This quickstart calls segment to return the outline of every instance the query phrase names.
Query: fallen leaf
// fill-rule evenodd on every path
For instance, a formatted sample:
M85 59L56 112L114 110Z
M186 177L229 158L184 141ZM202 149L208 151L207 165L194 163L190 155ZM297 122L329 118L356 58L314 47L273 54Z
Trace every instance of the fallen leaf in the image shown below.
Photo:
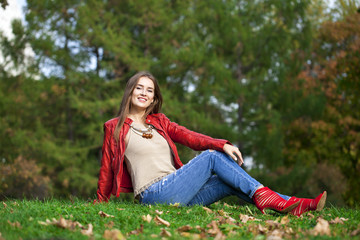
M331 220L329 223L332 224L344 224L344 221L348 221L348 219L341 217L342 218L337 217L336 218Z
M81 234L88 236L91 236L93 233L93 226L90 222L90 224L88 224L88 228L86 229L81 230Z
M268 230L272 230L275 229L280 228L281 224L279 222L271 220L266 220L265 222L266 226L270 229Z
M103 238L113 240L121 240L125 239L125 238L121 232L121 231L117 229L114 229L110 230L105 230L104 235L103 233Z
M4 202L2 202L2 203L5 209L7 206L8 205Z
M149 223L151 222L152 218L148 213L146 216L144 214L142 217L143 220Z
M208 213L212 213L214 212L210 209L206 207L201 207Z
M110 215L102 211L98 211L100 212L98 213L100 216L101 217L109 217L114 218L114 216L112 215Z
M289 215L284 216L281 220L280 223L284 225L288 224L290 220L289 217Z
M350 233L350 236L356 236L360 234L360 228L359 228L355 230Z
M180 205L180 203L173 203L175 204L170 204L170 206L175 207L179 207Z
M159 236L155 234L153 234L149 235L153 238L157 238Z
M191 209L190 209L185 212L188 214L193 210Z
M268 229L262 225L260 224L258 224L258 229L261 234L266 234L264 233L268 232Z
M280 240L284 238L282 238L283 234L279 229L275 229L275 230L271 232L268 234L266 239L269 240Z
M210 235L215 236L220 232L221 234L221 232L216 221L212 221L211 223L206 226L209 228L207 231Z
M13 223L8 220L7 222L13 227L15 227L21 229L22 228L20 223L17 221Z
M119 211L122 211L126 209L123 208L115 208Z
M12 205L16 206L20 206L19 205L15 200L13 203L12 201Z
M154 220L157 224L161 224L166 226L169 227L170 225L170 223L163 219L158 216L157 215L154 219Z
M177 231L182 232L187 232L193 229L192 228L192 227L188 225L184 225L186 226L179 227L177 230Z
M155 213L159 215L162 215L163 213L163 211L155 210Z
M129 233L128 235L138 235L142 233L143 233L143 229L144 227L142 223L140 226L140 229L137 229L130 232Z
M161 233L159 234L163 237L171 237L172 235L172 234L163 228L161 228Z
M262 221L259 219L257 219L251 216L246 215L242 214L240 214L240 221L244 223L246 223L248 221Z
M223 209L219 210L218 209L218 213L220 216L224 216L227 215L224 211Z
M311 234L315 236L320 235L326 235L330 236L330 231L329 222L321 218L319 218L318 217L316 226L310 232Z
M107 228L111 228L109 229L113 228L114 224L114 222L112 221L109 222L104 224L104 226Z
M313 219L315 216L309 212L308 211L307 216L310 218L308 219Z

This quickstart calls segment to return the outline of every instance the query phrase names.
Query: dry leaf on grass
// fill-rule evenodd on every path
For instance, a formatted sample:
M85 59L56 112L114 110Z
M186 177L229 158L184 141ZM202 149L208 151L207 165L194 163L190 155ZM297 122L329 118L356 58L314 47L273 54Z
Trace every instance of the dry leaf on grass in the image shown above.
M126 238L123 235L120 230L116 229L111 229L113 230L105 230L104 235L103 233L103 238L113 240L123 240Z
M281 220L280 223L284 225L288 224L290 222L289 215L284 216Z
M279 229L275 229L275 230L271 232L268 234L266 239L269 240L280 240L284 238L282 238L283 234Z
M342 217L338 218L340 217L336 217L336 218L331 220L329 223L332 224L344 224L344 221L348 221L348 219Z
M17 221L13 223L8 220L7 222L13 227L15 227L21 229L22 228L20 223Z
M240 214L240 220L242 223L246 223L248 221L262 221L259 219L257 219L251 216L246 215L242 214Z
M321 218L319 218L318 217L316 227L315 225L314 229L310 230L310 234L315 235L313 236L322 235L326 235L330 236L331 234L329 224L329 222Z
M172 234L163 228L161 228L161 233L159 234L163 237L171 237L172 235Z
M110 229L113 228L114 224L114 222L112 221L109 222L104 224L105 227Z
M313 219L315 216L309 212L308 211L307 216L310 218L308 219Z
M212 221L211 223L206 226L210 229L207 230L207 234L208 232L211 236L215 236L219 233L221 233L220 228L219 230L218 223L216 221Z
M51 222L49 219L46 219L46 222L38 221L39 224L47 226L49 225L53 225L59 227L59 228L68 229L72 231L76 230L77 227L81 229L82 229L81 232L83 235L91 236L93 233L93 227L91 223L87 225L87 228L83 227L79 222L70 220L67 220L62 217L61 216L58 220L54 218L53 218Z
M81 230L81 234L88 236L91 236L93 233L93 226L90 222L90 224L88 224L88 228L86 229Z
M193 229L191 226L187 225L180 227L177 229L177 231L182 232L187 232Z
M212 213L214 212L210 209L206 207L201 207L208 213Z
M159 215L162 215L163 213L163 211L155 210L155 213Z
M7 206L8 205L4 202L2 202L2 203L5 209Z
M164 225L168 227L170 226L170 223L163 219L158 216L157 215L154 219L155 222L160 225L160 224Z
M119 211L122 211L126 209L123 208L115 208Z
M132 231L127 234L129 235L138 235L143 233L143 232L144 227L142 223L140 226L140 229L137 229Z
M179 207L180 205L180 203L173 203L175 204L170 204L170 206L175 207Z
M355 230L350 233L350 236L356 236L360 234L360 228L359 228Z
M114 216L112 215L110 215L102 211L98 211L100 212L98 214L102 217L109 217L114 218Z
M151 222L152 218L148 213L146 216L144 214L142 217L143 220L149 223Z
M277 229L280 228L281 224L279 222L271 220L266 220L265 223L269 230Z

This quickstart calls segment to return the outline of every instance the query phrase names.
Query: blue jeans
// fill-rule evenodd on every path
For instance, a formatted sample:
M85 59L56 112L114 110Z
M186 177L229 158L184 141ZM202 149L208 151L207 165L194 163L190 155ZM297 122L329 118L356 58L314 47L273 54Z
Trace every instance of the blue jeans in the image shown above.
M159 181L153 184L140 194L140 203L147 204L170 204L179 203L182 205L208 205L228 196L234 195L250 203L253 203L252 196L261 184L247 173L233 160L226 154L221 152L209 150L202 153L173 173L168 175ZM279 194L283 199L287 200L291 197Z

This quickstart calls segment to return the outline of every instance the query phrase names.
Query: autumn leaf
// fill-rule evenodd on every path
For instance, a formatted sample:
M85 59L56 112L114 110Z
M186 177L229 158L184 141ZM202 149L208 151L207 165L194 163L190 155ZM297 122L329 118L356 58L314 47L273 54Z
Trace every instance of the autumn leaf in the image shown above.
M137 229L132 231L127 234L129 235L138 235L142 233L143 233L143 232L144 227L142 223L140 226L140 229Z
M206 207L202 207L206 212L210 214L214 212L210 209Z
M151 222L152 218L148 213L145 217L145 215L142 216L142 220L143 220L149 223Z
M6 207L7 209L7 204L4 202L2 202L2 203L5 209Z
M180 206L180 203L173 203L175 204L170 204L171 207L176 207L176 208Z
M114 224L114 222L112 221L108 222L110 223L105 223L104 225L105 227L110 229L113 228Z
M115 208L119 211L122 211L126 209L123 208Z
M159 215L162 215L163 213L163 211L155 210L155 213Z
M21 229L22 228L20 223L17 221L13 223L8 220L7 222L13 227L15 227Z
M288 224L290 222L289 215L284 216L281 220L280 223L284 225Z
M283 237L283 232L278 229L275 229L275 230L269 233L266 238L268 240L281 240L283 239L282 235Z
M81 234L88 236L91 236L93 233L93 226L90 222L90 224L88 224L88 228L86 229L81 230Z
M240 214L240 220L242 223L246 223L248 221L262 221L259 219L257 219L251 216L246 215L242 214Z
M105 230L104 235L103 233L103 238L113 240L123 240L126 238L123 235L120 230L116 229L111 229L113 230Z
M337 217L336 218L331 220L329 223L332 224L344 224L344 221L348 221L348 219L341 217L342 218Z
M209 228L207 232L212 236L216 236L219 233L221 233L220 228L219 230L218 223L216 221L212 221L211 223L206 226Z
M281 225L279 222L271 220L266 220L265 223L266 225L269 229L270 230L279 228Z
M308 219L313 219L315 216L309 212L308 211L307 216L310 218Z
M170 226L170 223L165 220L164 220L158 216L157 215L154 219L155 222L160 225L160 224L164 225L168 227Z
M193 229L192 228L192 227L188 225L184 225L186 226L179 227L177 230L177 231L182 232L187 232Z
M172 235L172 234L163 228L161 228L161 233L159 234L163 237L171 237Z
M321 218L319 218L318 217L316 226L310 231L310 235L311 234L315 236L320 235L326 235L330 236L330 231L329 222Z
M114 216L112 215L110 215L102 211L99 211L98 215L100 215L100 217L109 217L114 218Z

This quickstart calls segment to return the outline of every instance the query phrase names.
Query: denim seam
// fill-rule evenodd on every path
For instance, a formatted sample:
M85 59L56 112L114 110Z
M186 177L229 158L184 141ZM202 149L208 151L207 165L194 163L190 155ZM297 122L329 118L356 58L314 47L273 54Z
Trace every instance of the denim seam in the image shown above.
M258 185L251 183L251 184L255 186L254 190L251 191L249 197L252 198L255 192L260 185L261 187L261 183L258 184ZM224 161L227 166L230 167L231 167L231 169L236 171L237 172L238 172L229 162L225 161ZM216 151L212 153L220 156L217 157L224 157L223 154L223 153ZM249 179L242 174L244 173L239 172L239 176L240 174L244 179L247 178L245 179Z

